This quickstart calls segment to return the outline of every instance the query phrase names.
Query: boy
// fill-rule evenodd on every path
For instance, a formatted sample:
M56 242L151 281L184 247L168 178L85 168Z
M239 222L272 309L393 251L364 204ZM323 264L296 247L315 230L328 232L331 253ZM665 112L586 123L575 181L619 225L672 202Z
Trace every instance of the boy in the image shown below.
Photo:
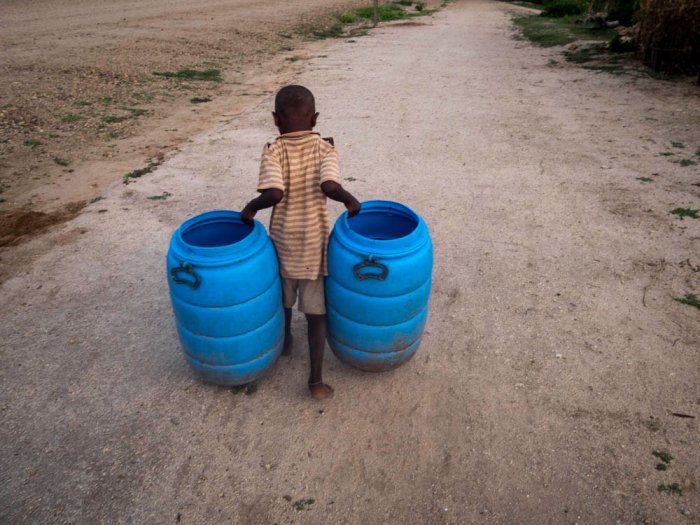
M277 252L282 280L285 321L285 335L283 355L291 354L291 309L299 294L299 310L305 314L308 325L308 340L310 356L310 374L308 385L314 399L324 399L333 396L333 389L322 381L322 363L326 337L324 278L327 274L327 251L329 228L326 197L343 203L352 217L360 211L360 203L340 185L338 156L331 139L325 140L313 130L318 116L313 95L306 87L291 85L283 88L276 94L273 118L280 134L275 141L266 145L262 155L258 188L261 195L247 204L242 213L242 220L251 223L257 211L274 206L269 231Z

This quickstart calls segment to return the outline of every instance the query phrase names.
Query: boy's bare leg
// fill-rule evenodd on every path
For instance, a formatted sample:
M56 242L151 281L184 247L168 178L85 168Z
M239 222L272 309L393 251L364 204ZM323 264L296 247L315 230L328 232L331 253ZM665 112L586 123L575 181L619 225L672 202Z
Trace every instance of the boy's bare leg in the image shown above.
M285 324L285 333L282 354L286 356L291 355L291 351L293 342L291 331L292 308L284 308Z
M310 355L310 375L308 384L312 396L316 399L323 399L330 398L334 392L330 386L323 383L322 376L322 367L325 343L326 339L326 316L322 315L306 314L308 326L308 340Z

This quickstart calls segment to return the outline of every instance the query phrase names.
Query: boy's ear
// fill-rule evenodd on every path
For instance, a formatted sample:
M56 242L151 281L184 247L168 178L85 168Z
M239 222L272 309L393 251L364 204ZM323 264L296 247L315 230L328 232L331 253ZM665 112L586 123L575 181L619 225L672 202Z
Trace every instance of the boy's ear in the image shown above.
M280 126L280 119L279 115L275 112L273 110L272 114L275 126L279 128Z
M310 123L312 128L316 126L318 115L319 117L319 113L317 112L315 113L314 113L311 119L311 123Z

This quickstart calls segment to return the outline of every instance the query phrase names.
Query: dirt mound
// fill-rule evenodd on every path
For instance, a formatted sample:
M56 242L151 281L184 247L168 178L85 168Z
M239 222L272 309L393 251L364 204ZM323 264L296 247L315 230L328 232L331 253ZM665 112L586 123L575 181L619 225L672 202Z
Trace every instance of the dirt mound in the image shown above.
M42 233L50 227L67 221L75 217L86 205L87 201L79 201L70 203L50 212L35 211L27 208L21 208L0 212L0 247L17 245L29 239L38 234Z

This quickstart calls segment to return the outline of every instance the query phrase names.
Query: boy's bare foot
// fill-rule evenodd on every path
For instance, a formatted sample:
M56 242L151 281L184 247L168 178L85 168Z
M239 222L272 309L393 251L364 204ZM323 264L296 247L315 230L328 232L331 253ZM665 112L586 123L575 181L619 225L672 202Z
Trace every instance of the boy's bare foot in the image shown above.
M291 352L293 344L293 339L291 335L285 337L283 345L283 349L280 355L287 356L291 355Z
M319 381L318 383L309 383L309 387L312 397L317 400L322 400L330 398L334 395L334 390L328 385Z

